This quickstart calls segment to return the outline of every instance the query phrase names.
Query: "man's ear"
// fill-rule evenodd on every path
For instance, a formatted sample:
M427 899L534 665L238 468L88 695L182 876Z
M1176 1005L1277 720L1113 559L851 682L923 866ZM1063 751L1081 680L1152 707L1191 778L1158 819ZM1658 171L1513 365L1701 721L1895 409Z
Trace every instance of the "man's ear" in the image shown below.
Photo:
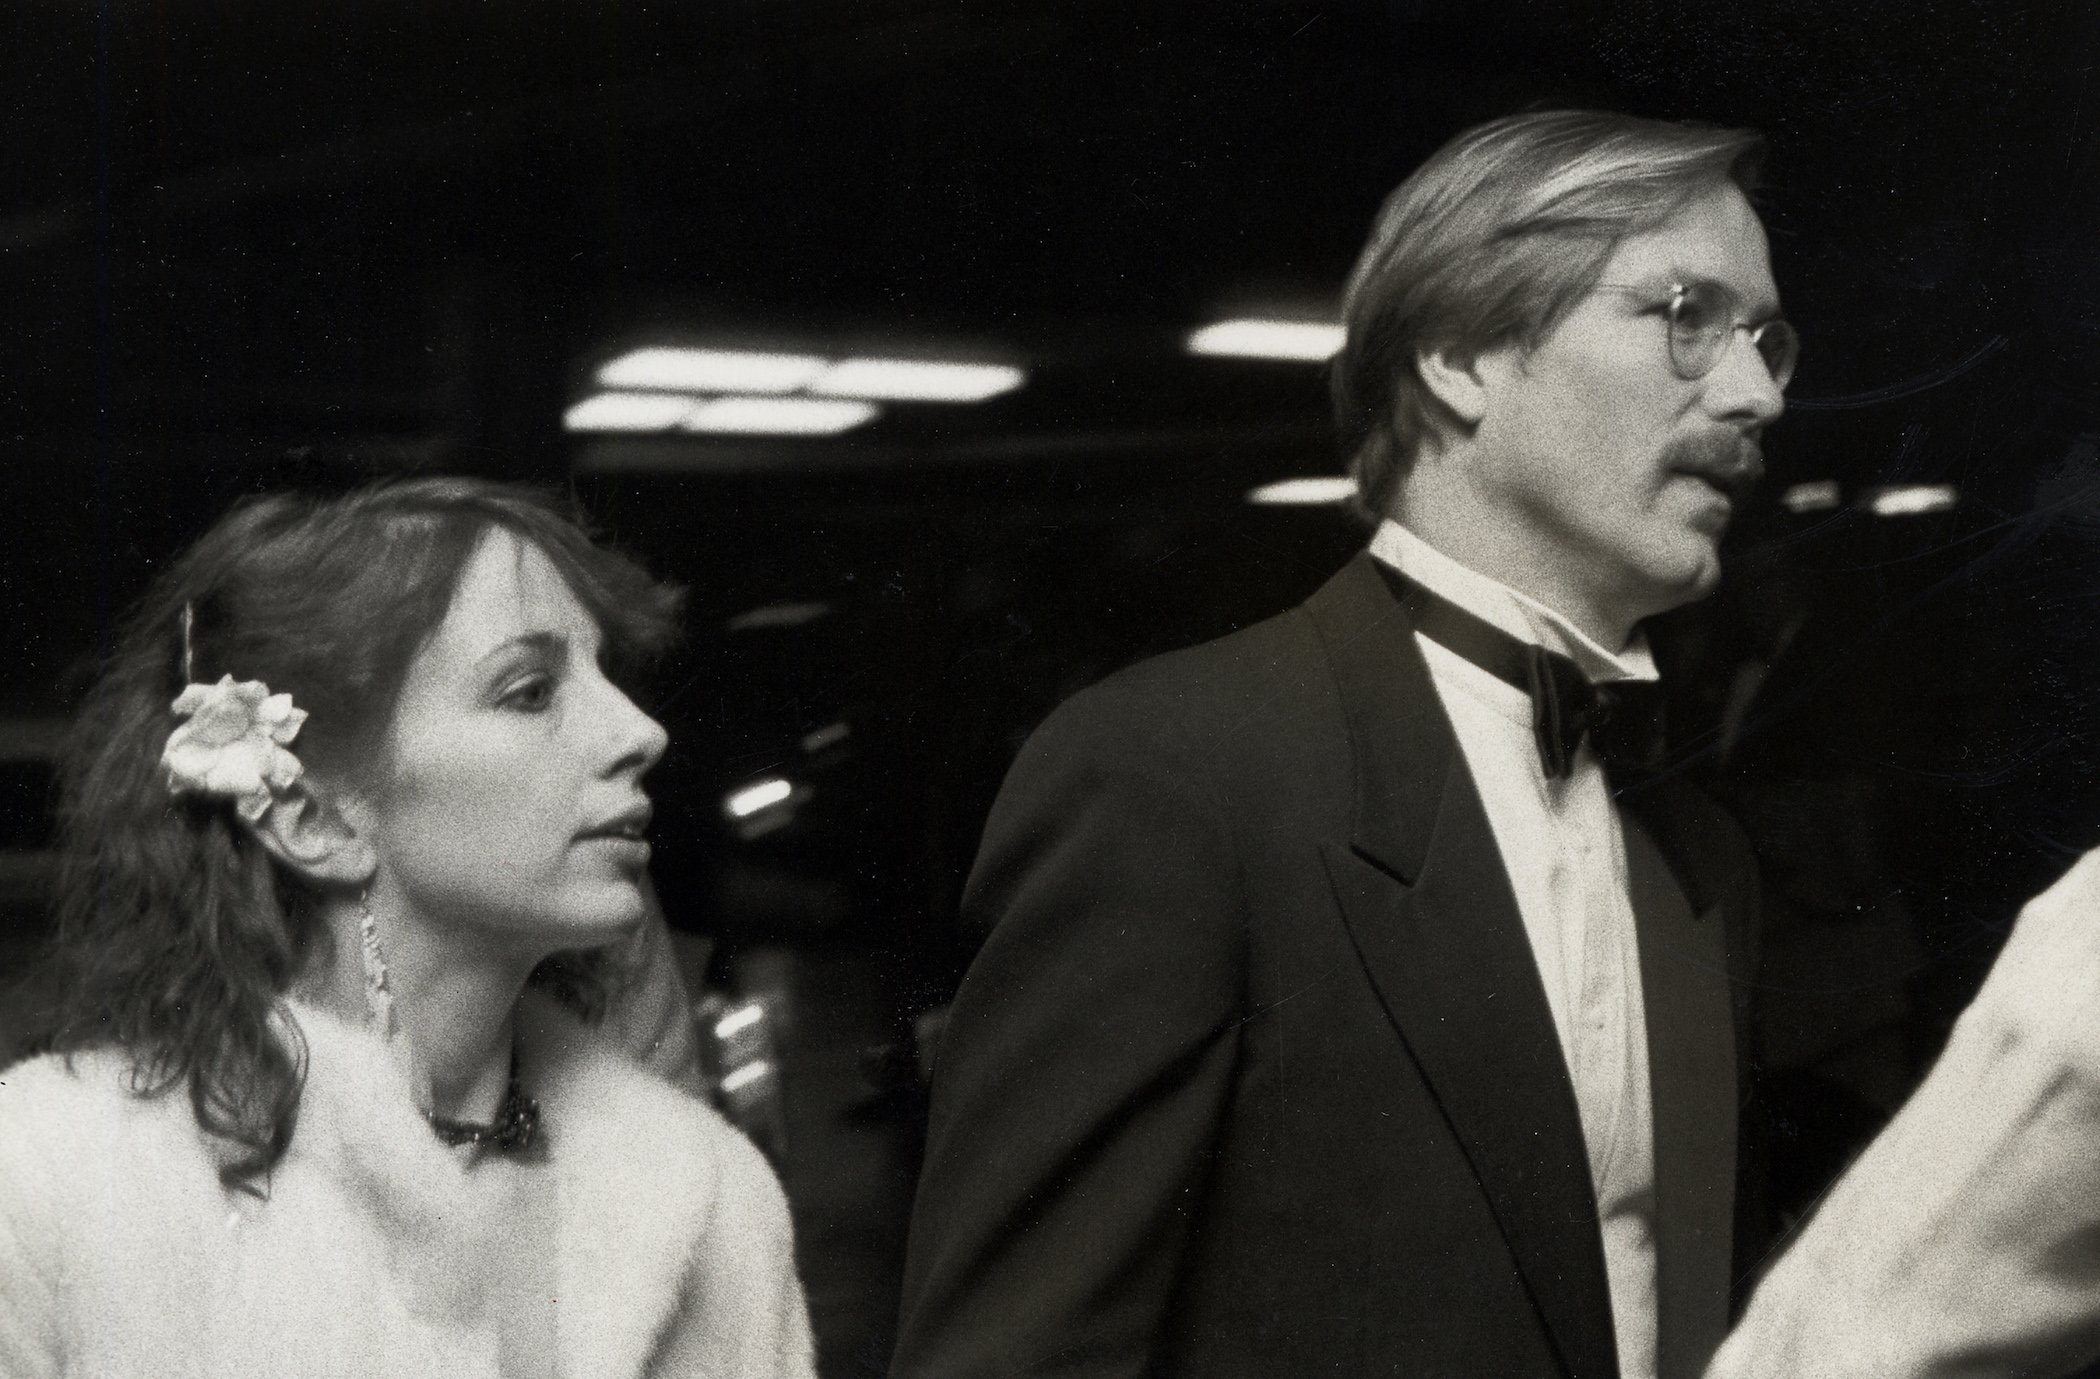
M254 837L273 858L310 882L341 886L364 886L376 869L376 854L325 795L312 787L310 777L303 776L279 793L262 817L248 825Z
M1426 388L1449 413L1469 430L1479 425L1487 410L1488 390L1482 354L1462 354L1451 348L1417 351L1415 359L1416 373Z

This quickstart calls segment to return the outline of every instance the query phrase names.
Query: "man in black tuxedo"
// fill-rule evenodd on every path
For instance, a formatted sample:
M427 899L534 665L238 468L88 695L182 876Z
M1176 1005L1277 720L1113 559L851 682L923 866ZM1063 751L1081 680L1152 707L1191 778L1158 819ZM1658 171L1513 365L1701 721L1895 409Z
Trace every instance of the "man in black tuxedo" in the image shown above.
M1639 622L1712 589L1720 535L1759 468L1757 435L1778 416L1795 354L1748 192L1760 146L1754 135L1576 111L1516 116L1466 132L1434 156L1387 201L1349 285L1335 391L1363 503L1381 520L1371 546L1300 607L1223 640L1142 663L1071 699L1030 738L992 813L964 905L990 936L959 991L942 1043L893 1372L902 1379L1009 1376L1696 1376L1729 1320L1744 983L1756 900L1752 861L1734 828L1678 780L1605 774L1605 706L1655 674Z

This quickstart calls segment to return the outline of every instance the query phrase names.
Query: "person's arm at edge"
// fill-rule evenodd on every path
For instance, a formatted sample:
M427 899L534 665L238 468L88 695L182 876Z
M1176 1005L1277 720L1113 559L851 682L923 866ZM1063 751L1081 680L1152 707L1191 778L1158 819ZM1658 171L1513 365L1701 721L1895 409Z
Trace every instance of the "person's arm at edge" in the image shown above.
M1888 1374L1911 1379L2065 1373L2100 1354L2100 1121L2100 853L2093 853L2026 908L1981 991L1957 1024L1944 1053L1916 1092L1825 1198L1761 1281L1748 1309L1707 1373L1707 1379L1787 1379Z

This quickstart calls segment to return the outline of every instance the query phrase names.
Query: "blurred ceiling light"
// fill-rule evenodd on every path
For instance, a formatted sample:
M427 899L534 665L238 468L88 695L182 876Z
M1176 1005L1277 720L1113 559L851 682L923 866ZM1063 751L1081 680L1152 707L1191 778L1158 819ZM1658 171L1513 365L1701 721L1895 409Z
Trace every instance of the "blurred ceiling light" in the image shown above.
M836 722L805 734L801 740L801 746L805 754L814 755L845 741L851 736L851 726L844 722Z
M569 431L661 431L673 428L694 409L695 404L692 398L655 394L610 392L593 395L569 407L564 415L564 428Z
M828 361L816 356L761 352L655 347L634 350L607 363L598 372L598 381L606 386L708 392L775 394L793 392L824 371Z
M733 818L746 818L788 800L793 793L793 785L783 778L769 778L754 783L731 793L724 802L725 811Z
M852 357L829 368L806 387L811 394L835 397L909 401L978 402L1019 388L1026 377L1021 369L1003 365Z
M718 433L821 436L836 435L872 420L880 410L872 404L859 401L764 397L729 397L701 403L680 422L684 429L695 432Z
M717 1038L729 1039L751 1026L761 1022L764 1017L764 1005L754 1002L735 1008L717 1020L714 1027L714 1033Z
M724 625L726 631L733 632L798 628L822 619L832 611L830 604L823 602L790 602L761 606L733 616Z
M1257 487L1247 493L1246 500L1252 504L1304 506L1342 503L1356 494L1357 486L1354 480L1343 476L1322 476L1285 479Z
M1890 517L1925 514L1950 510L1958 504L1958 491L1953 485L1895 485L1874 490L1867 496L1866 505L1877 515Z
M1840 485L1834 479L1793 484L1781 493L1779 501L1784 508L1795 513L1805 513L1834 510L1841 505Z
M751 1084L769 1076L772 1072L772 1064L766 1060L756 1060L733 1070L723 1076L718 1084L719 1090L725 1093L736 1093Z
M1218 322L1195 331L1187 340L1187 349L1192 354L1310 362L1326 361L1339 351L1346 337L1342 326L1330 323L1253 318L1237 318Z

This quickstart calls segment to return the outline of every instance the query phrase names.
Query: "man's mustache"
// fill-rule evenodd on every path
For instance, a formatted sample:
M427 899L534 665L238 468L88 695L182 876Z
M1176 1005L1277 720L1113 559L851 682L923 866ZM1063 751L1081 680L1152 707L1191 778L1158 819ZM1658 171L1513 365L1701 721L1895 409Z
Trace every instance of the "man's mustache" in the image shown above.
M1738 432L1715 432L1674 440L1665 450L1663 460L1667 469L1695 474L1718 486L1739 502L1746 497L1763 475L1764 469L1761 448L1755 437Z

